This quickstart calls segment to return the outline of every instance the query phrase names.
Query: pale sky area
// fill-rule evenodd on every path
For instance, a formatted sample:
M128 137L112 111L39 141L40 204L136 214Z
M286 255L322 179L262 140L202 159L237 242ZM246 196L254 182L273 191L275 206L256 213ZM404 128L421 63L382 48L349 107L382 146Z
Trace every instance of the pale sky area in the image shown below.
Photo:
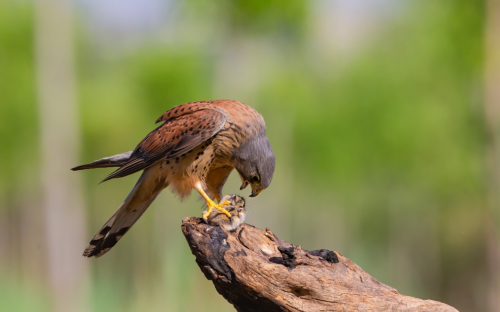
M173 27L167 27L174 24L181 13L182 2L175 0L110 0L104 1L88 0L79 2L79 11L84 13L86 27L90 35L98 42L106 44L112 43L118 45L134 43L153 37L164 37L170 34L163 34ZM316 0L311 2L312 6L311 11L314 16L311 20L316 24L313 28L317 39L334 49L349 50L363 42L365 38L373 36L384 22L395 17L400 13L403 1L389 0Z

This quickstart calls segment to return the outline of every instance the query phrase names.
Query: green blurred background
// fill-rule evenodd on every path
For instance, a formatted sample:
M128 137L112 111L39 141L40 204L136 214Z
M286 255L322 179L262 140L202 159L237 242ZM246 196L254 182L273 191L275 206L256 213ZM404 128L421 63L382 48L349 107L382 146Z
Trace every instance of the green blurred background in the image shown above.
M380 281L396 288L401 294L442 301L462 311L499 311L498 182L500 178L497 155L500 96L489 72L489 44L500 31L498 23L488 23L488 17L500 15L500 8L483 1L449 0L286 0L218 0L37 1L1 0L0 13L0 311L234 311L199 270L179 228L183 216L200 216L203 204L195 195L181 204L167 189L112 251L100 259L85 259L80 256L88 242L124 199L136 181L137 175L96 185L110 170L71 172L70 167L130 150L153 128L155 119L173 106L192 101L230 98L249 104L264 116L277 161L275 177L269 189L247 203L249 212L247 222L261 228L269 227L282 239L310 250L324 248L339 251ZM233 173L223 192L248 195L249 191L239 191L239 178Z

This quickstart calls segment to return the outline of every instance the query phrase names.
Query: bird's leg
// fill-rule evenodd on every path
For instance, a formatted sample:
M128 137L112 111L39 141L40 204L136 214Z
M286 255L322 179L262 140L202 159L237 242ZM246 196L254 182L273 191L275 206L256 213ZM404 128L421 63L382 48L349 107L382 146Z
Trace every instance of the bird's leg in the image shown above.
M231 218L231 214L226 210L223 207L230 204L230 202L226 201L222 203L216 204L205 192L201 186L201 183L196 183L195 188L205 200L207 204L208 208L208 211L201 217L206 221L211 212L214 208L217 209L228 216L230 218Z

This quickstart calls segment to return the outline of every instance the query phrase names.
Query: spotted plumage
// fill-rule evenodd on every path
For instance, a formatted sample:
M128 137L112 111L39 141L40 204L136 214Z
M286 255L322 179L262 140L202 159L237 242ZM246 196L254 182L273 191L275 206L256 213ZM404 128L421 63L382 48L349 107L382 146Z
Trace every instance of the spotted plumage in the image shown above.
M95 236L85 250L84 257L99 257L109 251L137 220L161 191L169 186L174 194L178 194L181 199L189 195L194 187L207 202L209 209L203 218L209 216L214 207L229 217L231 214L223 208L228 202L221 202L222 188L233 169L237 170L242 181L242 189L249 185L252 189L251 197L256 196L271 183L274 171L275 160L273 151L267 138L265 123L261 115L252 108L240 102L229 100L218 100L187 103L174 107L159 117L157 123L164 122L144 138L133 151L102 159L89 164L76 167L73 170L107 167L120 167L102 181L126 176L144 170L132 191L114 214ZM214 203L214 199L219 201L219 205Z

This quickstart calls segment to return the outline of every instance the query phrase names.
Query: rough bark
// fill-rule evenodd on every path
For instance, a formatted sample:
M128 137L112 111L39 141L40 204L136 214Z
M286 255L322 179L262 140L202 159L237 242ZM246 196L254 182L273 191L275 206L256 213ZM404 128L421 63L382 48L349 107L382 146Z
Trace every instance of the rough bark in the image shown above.
M397 290L381 283L364 271L354 263L337 252L325 250L308 251L279 239L269 229L261 230L245 223L233 232L228 232L220 227L206 224L199 218L192 217L183 219L182 230L201 270L208 280L212 280L217 291L239 311L245 312L256 311L264 312L269 311L458 311L452 307L442 303L430 300L423 300L399 294Z

